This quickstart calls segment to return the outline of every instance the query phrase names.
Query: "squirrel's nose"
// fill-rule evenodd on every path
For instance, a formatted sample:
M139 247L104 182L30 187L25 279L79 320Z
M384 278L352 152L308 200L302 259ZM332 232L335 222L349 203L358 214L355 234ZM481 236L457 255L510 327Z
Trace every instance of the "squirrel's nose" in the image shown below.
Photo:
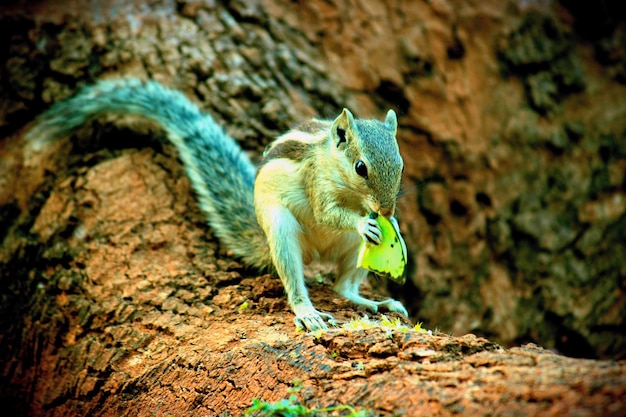
M394 213L394 209L392 208L381 208L378 212L378 214L387 218L391 217Z

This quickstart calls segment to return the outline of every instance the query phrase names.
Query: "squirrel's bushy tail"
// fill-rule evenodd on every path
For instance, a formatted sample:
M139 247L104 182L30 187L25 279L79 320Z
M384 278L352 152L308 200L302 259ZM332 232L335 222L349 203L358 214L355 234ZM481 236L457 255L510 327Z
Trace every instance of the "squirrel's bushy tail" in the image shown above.
M270 265L269 249L263 232L256 219L254 208L254 185L256 169L248 157L234 140L207 114L202 112L180 92L165 88L157 82L144 82L134 79L103 81L84 88L74 97L55 104L38 118L35 125L27 135L27 139L36 147L47 140L67 135L90 119L109 113L142 116L155 121L163 127L172 143L177 147L192 185L198 197L200 207L207 214L209 223L222 243L237 256L249 265L259 268L264 268Z

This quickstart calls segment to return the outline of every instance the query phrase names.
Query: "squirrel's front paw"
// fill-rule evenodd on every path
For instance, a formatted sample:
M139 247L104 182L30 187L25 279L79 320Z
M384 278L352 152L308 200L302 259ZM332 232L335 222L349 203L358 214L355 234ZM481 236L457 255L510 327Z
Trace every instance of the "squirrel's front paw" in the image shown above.
M382 239L382 233L376 220L371 218L369 217L362 217L359 222L357 226L357 230L362 239L370 243L377 245L381 243Z
M316 309L310 306L302 306L294 308L296 315L294 321L297 329L299 329L311 331L327 329L328 327L325 321L334 326L336 323L334 319L331 315L317 311Z

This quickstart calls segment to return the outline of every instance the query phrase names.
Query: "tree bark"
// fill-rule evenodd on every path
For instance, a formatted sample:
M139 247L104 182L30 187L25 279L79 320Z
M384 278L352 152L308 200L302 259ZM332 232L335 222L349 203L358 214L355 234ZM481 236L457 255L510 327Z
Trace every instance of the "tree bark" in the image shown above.
M1 47L0 176L0 401L9 415L241 415L257 398L272 403L288 397L294 386L300 387L296 399L311 409L346 404L381 415L561 415L626 415L625 269L626 181L626 66L620 1L606 2L606 11L590 13L582 2L545 3L493 2L357 2L209 1L97 2L88 7L50 0L27 6L20 3L0 8ZM373 283L364 291L374 297L390 293L410 307L412 318L434 332L332 329L320 335L297 333L278 278L247 269L220 247L196 205L194 195L175 152L158 126L125 117L104 117L37 153L28 152L21 137L38 112L98 79L122 76L151 78L180 90L216 118L256 159L266 144L294 123L314 116L332 117L347 106L361 117L382 117L390 106L400 114L399 144L405 160L405 192L400 201L401 227L412 254L411 273L405 289ZM343 323L366 313L330 291L328 283L310 283L313 304ZM617 361L577 359L558 354Z

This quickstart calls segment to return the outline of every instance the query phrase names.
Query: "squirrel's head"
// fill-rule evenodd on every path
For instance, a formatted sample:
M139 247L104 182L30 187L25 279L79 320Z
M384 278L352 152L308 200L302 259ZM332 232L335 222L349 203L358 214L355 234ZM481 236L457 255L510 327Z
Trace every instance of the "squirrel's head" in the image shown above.
M389 110L384 121L372 120L357 120L348 109L344 108L342 112L334 121L331 128L331 138L334 155L340 168L338 173L345 185L364 197L364 209L388 217L394 214L397 196L400 188L401 177L403 170L403 161L400 154L396 138L397 126L397 118L394 110Z

